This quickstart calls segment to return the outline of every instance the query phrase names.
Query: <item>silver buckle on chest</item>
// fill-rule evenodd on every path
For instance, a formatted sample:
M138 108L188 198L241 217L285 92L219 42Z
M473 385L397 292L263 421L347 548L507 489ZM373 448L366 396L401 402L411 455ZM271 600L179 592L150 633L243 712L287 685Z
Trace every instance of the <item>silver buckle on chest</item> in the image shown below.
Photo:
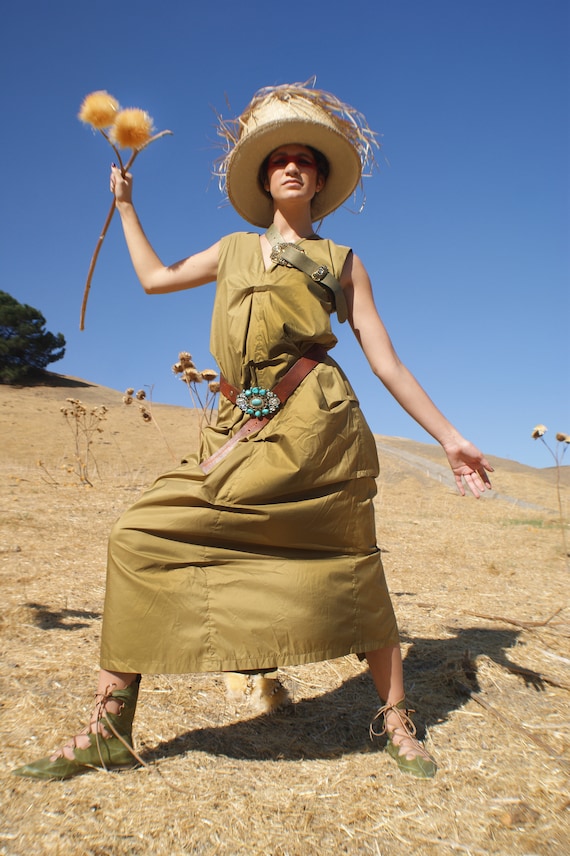
M292 247L301 252L306 253L303 249L299 247L295 244L290 242L281 242L273 245L270 255L271 261L279 265L290 267L294 266L285 259L281 257L281 253L288 247Z
M320 265L311 275L312 279L317 282L321 282L327 275L329 271L326 265Z
M256 418L260 418L272 416L279 408L281 404L279 397L272 391L257 387L242 390L236 397L236 405L245 413Z

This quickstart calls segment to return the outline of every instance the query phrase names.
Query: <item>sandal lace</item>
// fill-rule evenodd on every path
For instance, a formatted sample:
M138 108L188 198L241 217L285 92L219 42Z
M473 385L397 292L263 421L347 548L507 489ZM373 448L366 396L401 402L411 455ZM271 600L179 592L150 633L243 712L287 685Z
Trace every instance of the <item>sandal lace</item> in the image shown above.
M400 727L404 731L405 735L416 742L416 727L409 715L416 712L412 709L397 707L401 702L394 704L385 704L377 711L370 724L369 731L371 739L388 735L388 737ZM399 725L389 731L387 723L387 715L392 712L398 717ZM375 730L374 725L381 717L383 720L383 726L381 731Z

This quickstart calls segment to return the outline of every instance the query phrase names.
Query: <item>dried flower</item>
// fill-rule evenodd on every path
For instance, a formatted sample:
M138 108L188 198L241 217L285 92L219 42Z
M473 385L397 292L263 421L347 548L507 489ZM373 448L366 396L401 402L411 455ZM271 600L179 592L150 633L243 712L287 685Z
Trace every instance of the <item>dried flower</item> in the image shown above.
M136 399L140 401L145 400L146 398L146 393L144 389L141 389L137 391L136 395Z
M129 108L121 111L117 100L104 91L97 91L85 97L80 109L79 118L98 130L112 147L123 176L128 173L140 151L148 144L173 132L165 130L153 135L153 121L147 112L138 108ZM94 250L87 274L80 314L80 330L84 329L85 316L92 279L100 250L115 211L115 199L114 197ZM127 163L123 162L120 149L124 148L133 150Z
M144 147L151 139L153 128L153 121L147 112L139 108L127 108L118 113L111 128L110 135L110 139L121 148L130 148L134 150L138 150Z
M125 395L130 396L134 395L134 388L129 388L125 391Z
M125 405L131 405L133 402L133 397L130 395L124 395L122 400Z
M94 92L86 96L82 102L78 116L80 120L98 130L102 130L111 126L114 122L119 110L119 104L117 100L107 92L103 90Z
M556 469L556 485L559 520L562 539L563 552L568 566L568 556L570 556L568 549L566 534L566 524L564 519L561 489L561 468L564 457L570 444L570 435L560 432L556 433L555 438L558 444L554 448L546 442L543 435L549 430L545 425L540 424L535 427L531 435L533 439L540 439L542 444L547 448L555 463Z
M216 370L209 368L199 371L196 367L189 352L183 351L178 354L179 362L172 367L175 374L186 384L194 407L201 409L202 413L200 419L199 428L200 432L204 421L210 424L212 417L216 395L220 390L220 383L215 380L220 376ZM205 396L200 394L199 385L205 381L207 385L207 392Z
M181 379L188 383L199 383L203 380L201 373L194 367L184 369L182 378Z
M144 421L147 422L151 422L152 420L152 416L150 412L143 406L141 406L140 409L141 415Z

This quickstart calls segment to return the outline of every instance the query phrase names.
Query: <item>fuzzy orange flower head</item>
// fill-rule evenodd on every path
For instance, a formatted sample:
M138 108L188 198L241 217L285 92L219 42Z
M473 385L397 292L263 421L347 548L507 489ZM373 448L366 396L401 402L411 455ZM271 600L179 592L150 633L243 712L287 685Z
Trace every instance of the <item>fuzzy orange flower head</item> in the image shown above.
M117 115L110 133L111 140L120 148L130 148L134 150L138 150L144 147L151 139L153 131L153 120L146 111L138 108L128 108L120 111Z
M86 96L82 102L78 116L80 120L98 130L102 130L111 126L115 121L120 106L118 101L111 95L107 92L103 90L94 92Z

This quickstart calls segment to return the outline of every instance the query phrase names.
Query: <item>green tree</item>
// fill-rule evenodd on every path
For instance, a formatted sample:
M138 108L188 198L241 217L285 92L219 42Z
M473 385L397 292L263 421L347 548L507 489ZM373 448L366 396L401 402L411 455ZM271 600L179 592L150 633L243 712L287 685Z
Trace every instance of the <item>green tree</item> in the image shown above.
M25 304L21 304L8 293L0 290L0 382L9 384L22 382L43 371L48 364L63 358L65 351L65 340L62 333L55 335L45 330L45 319L39 310Z

